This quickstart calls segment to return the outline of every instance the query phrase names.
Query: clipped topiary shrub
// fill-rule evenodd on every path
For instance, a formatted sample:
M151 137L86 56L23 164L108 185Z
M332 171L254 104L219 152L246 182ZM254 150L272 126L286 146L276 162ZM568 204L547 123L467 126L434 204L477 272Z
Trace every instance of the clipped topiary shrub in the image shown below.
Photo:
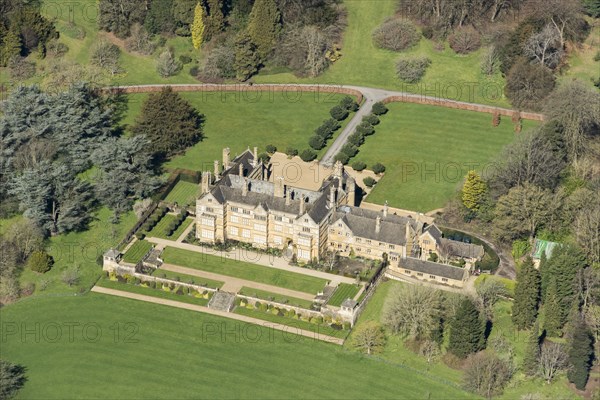
M381 102L378 102L374 104L372 108L372 113L377 116L386 114L388 110L388 109L385 104Z
M380 123L380 119L375 115L374 114L370 114L364 117L363 118L363 122L367 122L368 123L372 126L374 126Z
M345 154L349 156L350 158L355 156L358 152L358 148L355 146L349 143L347 143L342 147L340 151Z
M357 171L362 171L366 168L367 164L361 161L357 161L352 164L352 168Z
M341 152L337 154L334 159L336 161L340 161L343 165L347 165L347 164L349 161L350 157L346 154L342 152Z
M366 177L368 178L363 179L363 183L368 187L370 188L374 186L376 184L376 180L371 177Z
M353 98L349 96L345 96L340 102L340 105L347 110L353 112L357 111L359 108L359 106Z
M311 149L305 149L300 153L300 157L303 161L308 162L312 161L316 159L317 155L315 151Z
M330 110L330 114L335 120L340 121L341 121L347 118L349 114L348 110L343 107L339 105L336 106L335 106Z
M321 126L325 127L325 128L331 132L335 132L337 130L341 127L341 124L336 120L332 118L331 118L324 121Z
M319 135L313 135L309 140L309 146L315 150L319 150L325 147L325 141L323 137Z
M410 20L394 18L385 21L384 23L374 30L372 37L373 41L377 47L395 51L402 51L410 48L419 43L420 35L416 27Z
M38 250L33 252L29 257L27 261L27 265L32 271L40 273L45 273L51 269L54 263L54 259L49 254L42 250Z
M354 133L348 137L348 142L353 145L357 147L363 144L364 142L364 134L363 134L357 130L358 131Z
M289 146L286 150L286 154L291 157L299 155L298 154L298 150L294 148L290 147Z
M377 163L372 166L373 173L374 171L376 174L380 174L384 172L385 172L386 169L384 165L380 163Z
M426 57L408 57L397 60L396 65L396 72L398 77L402 80L408 83L415 83L419 82L424 75L427 69L431 65L431 60Z
M270 144L266 146L266 149L267 153L272 154L276 152L277 151L277 147L271 144Z
M365 121L363 121L358 125L356 130L362 134L366 136L367 136L371 135L375 133L375 129L372 125Z

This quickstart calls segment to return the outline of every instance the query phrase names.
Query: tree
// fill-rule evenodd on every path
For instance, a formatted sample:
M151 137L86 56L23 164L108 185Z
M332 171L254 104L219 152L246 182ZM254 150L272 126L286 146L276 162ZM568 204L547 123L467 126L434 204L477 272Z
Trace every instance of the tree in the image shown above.
M195 49L199 49L204 39L205 24L204 23L204 10L199 1L194 10L194 18L193 22L191 26L191 33L193 46Z
M499 198L495 210L495 218L494 222L497 230L497 234L500 238L507 239L516 239L526 234L529 236L529 240L532 241L538 229L546 223L552 214L552 204L553 198L552 193L548 190L542 189L530 184L515 187L509 190L507 194Z
M61 279L63 283L64 283L70 287L77 284L79 282L80 278L80 274L79 267L70 267L72 268L65 269L61 275Z
M27 263L28 268L35 272L41 273L43 274L51 269L54 262L53 258L43 250L39 250L33 252L30 256Z
M119 65L120 49L115 45L107 41L100 41L96 42L92 49L91 59L91 63L99 67L104 69L114 76L120 69Z
M129 37L125 40L125 47L127 51L133 52L137 52L142 54L147 55L151 54L155 49L155 45L151 42L151 38L146 28L138 23L132 25L131 29L131 33Z
M366 163L365 163L361 161L356 161L352 164L352 168L356 171L360 171L359 172L363 170L367 167Z
M594 336L594 342L597 343L600 341L600 306L593 304L587 307L584 311L584 316L586 325L590 328Z
M468 174L463 185L461 197L462 197L462 201L466 208L472 211L478 211L483 202L487 192L487 187L479 174L472 170L468 172Z
M315 160L317 156L316 152L310 149L305 149L300 153L300 157L303 161L308 162Z
M368 187L370 188L374 186L377 182L376 180L371 177L367 177L363 179L363 183Z
M176 60L171 50L166 48L163 52L161 52L157 59L156 66L157 71L161 77L166 78L172 76L176 74L180 71L182 67L181 63Z
M98 13L99 11L98 22L99 28L109 32L113 32L118 38L126 38L129 34L132 25L136 23L143 24L147 11L147 7L140 7L138 3L127 0L100 0L98 4Z
M376 102L378 103L374 103L372 109L372 113L377 116L386 114L388 110L388 108L381 102Z
M149 139L151 144L148 150L152 152L157 162L180 152L202 139L202 125L205 118L199 112L170 87L166 87L159 93L151 94L143 104L141 113L131 131L136 135L144 135Z
M425 357L428 364L430 364L439 356L440 352L439 344L432 340L425 340L421 345L419 349L419 354Z
M481 39L479 33L473 29L461 28L452 33L448 38L448 42L451 48L458 54L466 54L470 53L479 49L481 45Z
M494 306L500 298L500 296L506 296L507 292L506 287L500 282L496 280L491 279L487 279L476 286L476 291L478 296L481 303L482 309L487 315L492 316L493 314L493 308Z
M408 285L396 288L389 294L385 302L382 314L382 322L394 333L402 333L419 338L428 337L431 331L437 327L441 307L440 300L440 294L437 290L426 287L414 285Z
M6 34L1 42L2 46L0 48L0 66L4 67L8 65L9 61L14 57L20 56L22 46L20 36L13 30L9 30Z
M537 320L530 332L526 345L523 360L522 368L524 373L528 376L533 376L537 375L540 365L539 361L540 353L540 347L539 328Z
M418 83L425 74L426 70L431 64L431 60L426 57L407 57L398 59L396 63L396 73L398 77L405 82L413 84Z
M313 135L309 140L309 146L315 150L319 150L323 148L325 144L324 138L318 135Z
M594 352L592 342L592 338L587 327L582 318L579 317L573 330L573 335L570 341L570 348L568 354L568 363L570 367L567 373L567 377L570 382L575 384L576 388L584 391L588 380Z
M553 69L558 66L564 54L562 47L560 45L560 39L556 30L550 25L546 25L541 32L533 34L526 42L524 46L524 54L531 60L543 66Z
M583 7L584 9L587 14L595 18L596 18L600 17L600 1L596 0L584 0L582 1Z
M223 12L224 3L223 0L206 0L205 4L206 8L205 14L208 18L207 17L206 23L205 40L209 40L222 31L225 25L225 18Z
M544 300L544 329L549 336L558 336L562 334L561 329L563 325L561 314L561 310L557 293L556 280L552 279L548 287Z
M330 111L330 116L331 114L332 118L338 121L341 121L347 118L349 114L348 110L344 108L344 107L340 105L335 105L337 106L332 107Z
M275 0L256 0L252 8L247 29L253 43L256 44L258 53L263 60L272 50L276 43L281 27L281 17Z
M372 171L378 175L383 173L386 169L384 165L380 163L376 163L372 165Z
M539 374L547 383L551 383L552 379L562 370L564 369L567 359L566 354L561 344L549 341L546 341L542 344L538 361L538 370Z
M11 239L15 253L15 261L22 264L33 252L41 250L44 248L44 238L43 233L37 225L32 221L26 218L21 218L8 226L5 231L6 237Z
M376 46L393 51L400 51L408 49L416 45L419 41L421 36L417 30L416 27L410 20L397 18L392 18L387 20L373 31L372 38Z
M600 200L597 198L580 210L576 215L572 231L576 235L577 242L586 253L591 262L600 262Z
M14 396L23 386L27 380L24 367L20 365L14 364L4 360L0 360L0 398L8 399Z
M352 344L354 348L369 355L375 353L382 351L386 341L385 335L381 326L377 323L373 321L367 321L356 329L352 337Z
M495 395L501 394L504 388L512 376L513 369L509 362L501 359L492 353L483 351L476 354L471 355L467 358L464 377L464 387L468 390L490 399Z
M582 37L582 31L586 31L586 26L582 14L582 4L580 0L533 0L528 3L529 11L533 17L549 24L555 29L559 37L560 48L564 48L567 39L578 40Z
M551 92L555 85L555 78L551 72L546 68L538 64L531 64L527 60L521 59L514 64L507 75L507 82L504 90L512 105L519 109L523 109L540 110L542 102Z
M235 43L235 64L236 78L240 81L245 81L258 72L260 65L260 58L257 47L249 34L242 32L237 37Z
M470 354L474 353L481 350L485 347L484 339L484 326L479 312L473 303L470 298L465 298L462 302L455 316L450 325L450 332L448 350L460 358L465 358Z
M515 288L515 296L512 311L512 321L516 328L521 330L530 328L537 319L538 308L540 300L541 288L541 277L539 271L534 267L532 259L528 256L523 263L517 272L517 276Z
M565 83L549 96L544 110L549 119L557 122L562 128L564 139L566 143L569 156L575 162L579 159L588 147L588 138L598 135L598 128L600 125L600 92L589 87L578 80Z
M236 62L235 55L231 48L224 46L220 46L210 50L206 58L204 65L198 76L202 80L206 82L219 82L225 79L236 78L235 60Z

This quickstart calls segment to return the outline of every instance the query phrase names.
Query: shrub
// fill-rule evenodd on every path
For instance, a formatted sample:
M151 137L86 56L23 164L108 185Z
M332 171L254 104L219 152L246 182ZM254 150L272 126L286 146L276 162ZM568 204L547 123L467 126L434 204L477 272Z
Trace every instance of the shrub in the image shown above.
M300 157L303 161L308 162L315 160L317 156L316 152L311 149L304 149L301 154L300 152Z
M53 267L54 261L52 257L43 250L39 250L33 252L29 257L27 264L32 271L40 273L44 273L48 271Z
M352 164L352 168L357 171L361 171L365 169L367 165L363 162L361 161L357 161Z
M420 38L420 34L415 26L411 21L403 19L389 19L373 31L372 38L376 46L386 49L396 51L401 51L412 47L417 44Z
M372 126L374 126L380 123L380 119L375 115L374 114L370 114L366 116L364 116L362 121L365 122L369 123Z
M347 110L353 112L357 111L359 108L359 106L353 98L349 96L345 96L340 102L340 106L341 106Z
M381 102L378 102L374 104L372 108L372 113L377 116L379 115L383 115L387 113L388 109L385 104Z
M595 54L594 59L594 61L598 61L596 62L600 61L600 51L599 51Z
M35 63L28 61L24 57L15 56L10 59L8 63L8 67L10 74L11 78L15 80L20 81L28 79L34 76L36 71Z
M371 177L366 177L368 178L363 179L363 183L368 187L370 188L374 186L376 184L376 180Z
M195 78L197 78L199 74L200 70L198 66L192 66L189 70L189 75Z
M450 46L456 53L461 54L467 54L471 52L475 51L480 48L481 44L480 34L471 29L458 29L452 34L448 37L448 41Z
M361 132L357 131L348 137L348 142L353 145L358 147L364 143L364 136Z
M174 75L178 73L181 69L181 64L175 59L171 50L166 48L158 57L156 63L156 69L161 77L166 78Z
M260 309L261 307L261 302L257 301L258 302L255 302L254 306L256 309Z
M265 164L267 164L269 162L270 158L269 154L267 152L263 152L257 155L258 159L264 163Z
M329 139L332 135L333 132L329 127L322 125L315 130L315 135L322 137L325 140Z
M348 110L343 107L339 105L336 106L335 106L330 110L330 114L335 120L340 121L341 121L347 118L349 114Z
M276 152L277 151L277 147L271 144L270 144L266 146L266 149L267 153L272 154Z
M139 240L143 240L145 238L146 234L144 232L140 231L138 231L135 236Z
M346 154L342 152L340 152L334 157L335 161L340 161L343 165L347 165L347 164L349 161L350 157Z
M380 174L384 172L385 172L386 169L384 165L380 163L377 163L372 166L373 173L374 171L376 174Z
M290 147L289 146L286 150L286 154L289 156L297 156L298 154L298 150L294 148Z
M355 156L358 152L358 148L355 146L349 143L347 143L342 147L340 151L345 154L349 156L350 158Z
M315 135L310 138L308 143L310 147L316 150L318 150L322 149L325 145L325 141L323 137L318 135Z
M332 118L325 120L322 125L324 127L330 131L330 132L334 132L340 128L341 126L341 124L336 120Z
M375 133L375 130L372 125L365 121L363 121L358 125L356 130L365 136L367 136L371 135Z
M548 96L555 86L556 79L552 73L545 67L538 64L532 64L527 60L521 59L513 65L508 74L506 79L505 94L509 99L514 107L521 109L526 109L539 110L542 105L542 100Z
M419 82L424 75L427 69L431 65L431 60L426 57L409 57L399 59L396 63L396 72L398 77L402 80L408 83L415 83Z
M184 65L186 65L192 62L192 58L186 55L180 55L179 58L180 63Z
M151 287L149 288L155 289L156 287L156 282L154 281L150 281L149 286Z

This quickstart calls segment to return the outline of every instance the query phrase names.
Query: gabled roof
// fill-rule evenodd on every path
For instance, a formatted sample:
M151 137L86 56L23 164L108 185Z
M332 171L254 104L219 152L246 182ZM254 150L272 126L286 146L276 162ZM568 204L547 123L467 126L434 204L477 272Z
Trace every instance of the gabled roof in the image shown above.
M341 303L341 307L353 309L358 303L352 299L350 298L348 298Z
M112 248L110 249L104 253L104 257L117 258L122 254L117 250Z
M455 280L462 280L466 272L466 270L462 268L444 264L408 257L406 258L402 258L399 263L400 268L402 268L417 272L420 272L424 274L432 275Z
M479 258L483 257L484 253L484 247L480 245L472 244L444 238L441 238L440 242L441 246L440 250L448 256L452 256L464 258Z
M439 244L441 239L442 239L442 233L439 229L435 224L430 224L432 225L427 225L423 231L423 233L429 233L433 237L435 241Z

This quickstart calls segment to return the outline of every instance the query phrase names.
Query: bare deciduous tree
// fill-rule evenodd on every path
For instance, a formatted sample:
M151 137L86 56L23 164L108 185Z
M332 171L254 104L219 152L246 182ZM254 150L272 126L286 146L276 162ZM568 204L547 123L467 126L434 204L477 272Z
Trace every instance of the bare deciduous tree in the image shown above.
M528 39L524 45L524 54L531 59L542 65L552 69L556 68L559 64L564 53L560 43L560 38L558 32L550 25L546 25L542 31L534 34Z
M137 23L132 26L131 31L131 35L125 41L125 48L129 51L137 52L146 55L151 54L154 50L154 46L151 41L150 35L144 27L138 23Z
M502 360L493 354L485 351L483 351L470 356L467 360L464 377L464 385L466 389L485 397L489 399L493 396L501 393L513 374L513 365L508 361Z
M438 344L434 341L430 340L425 340L421 345L419 351L420 355L426 358L427 363L430 364L438 357L440 353L440 349Z
M481 284L476 287L476 291L478 296L478 299L485 314L491 317L493 313L493 307L500 298L500 296L506 296L507 292L505 286L496 280L486 279Z
M590 329L593 333L595 341L595 343L599 343L600 339L600 306L593 304L587 307L584 311L584 315L586 323Z
M546 341L541 346L539 361L539 373L542 378L545 379L547 383L550 383L557 373L563 370L566 364L567 359L567 355L564 350L562 345L554 342Z
M119 60L120 53L120 49L115 45L106 41L98 41L94 46L92 50L91 60L92 64L104 69L109 72L113 76L120 71Z
M413 285L409 285L396 288L389 295L384 306L382 319L387 326L395 333L402 332L408 335L419 337L428 335L436 326L437 322L436 318L439 314L440 306L440 295L437 290L421 286Z
M580 210L575 219L573 232L574 230L577 241L587 254L592 262L600 262L600 202L596 197L596 202L588 205L588 208Z
M355 348L370 355L370 354L375 353L381 350L385 344L386 340L382 327L374 321L368 321L356 329L352 338L352 343Z

